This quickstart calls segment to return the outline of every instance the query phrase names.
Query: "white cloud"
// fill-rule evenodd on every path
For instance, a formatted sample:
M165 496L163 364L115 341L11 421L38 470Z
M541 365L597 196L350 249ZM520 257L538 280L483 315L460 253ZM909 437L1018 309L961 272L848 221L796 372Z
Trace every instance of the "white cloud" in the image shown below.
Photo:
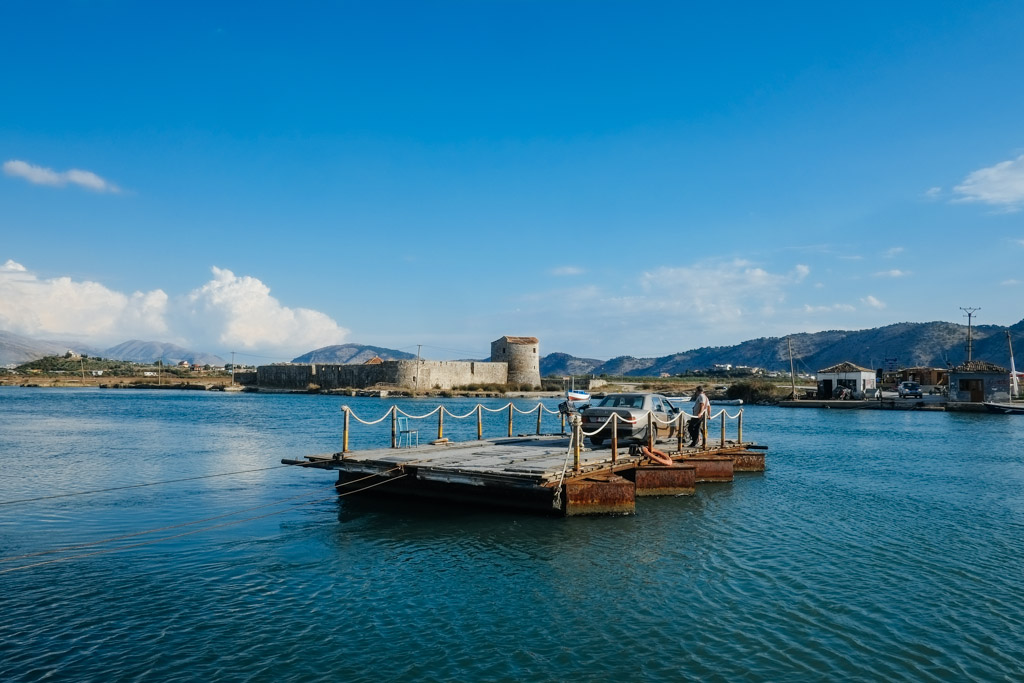
M75 337L85 341L95 340L101 343L141 336L167 334L165 317L168 296L160 289L146 293L138 292L128 295L111 290L94 281L75 281L68 277L42 279L18 263L8 260L0 270L0 329L32 336L46 335Z
M892 269L885 271L881 271L874 273L874 277L878 277L897 278L904 277L910 274L908 271L904 271L897 269Z
M52 169L34 165L20 160L8 160L3 165L3 169L6 175L22 178L33 184L61 187L71 183L100 193L119 193L121 189L93 172L74 168L64 172L57 172Z
M897 256L905 251L904 247L900 246L896 246L888 249L883 253L886 258L893 258Z
M837 304L813 306L805 304L803 308L803 312L810 314L818 314L838 312L852 312L856 310L854 306L847 304L835 303Z
M1006 286L1015 286L1021 284L1020 280L1014 279L1008 279L1001 282L1001 285Z
M575 266L562 266L554 268L550 271L551 274L557 276L572 276L584 274L586 271L582 268Z
M246 349L271 349L279 351L306 350L343 342L349 332L325 314L311 309L286 307L270 294L270 288L258 279L247 276L237 276L230 270L212 267L213 279L186 296L188 314L192 323L202 329L218 330L216 342L221 346Z
M697 314L708 324L735 322L754 311L766 313L784 301L787 288L802 282L810 272L810 267L800 264L787 273L772 273L745 260L738 259L730 261L709 261L685 267L661 267L642 275L640 283L644 292L614 299L608 303L623 310L631 312L641 308L666 314Z
M941 195L942 189L941 187L931 187L923 193L926 198L931 199L936 199Z
M96 345L107 345L133 338L174 342L199 351L258 350L283 356L292 356L319 347L344 341L348 332L326 315L311 309L286 307L270 294L270 288L256 278L235 275L229 270L213 267L213 279L186 295L171 297L161 290L123 294L91 281L75 281L68 277L42 279L12 259L0 267L0 329L32 336L71 338Z
M865 305L872 308L879 309L884 309L887 305L872 295L869 295L861 299L861 302Z
M1018 210L1024 201L1024 154L1015 159L1001 162L989 167L977 170L969 174L960 185L955 186L954 191L959 195L956 201L969 202L979 202L1002 207L1009 211Z

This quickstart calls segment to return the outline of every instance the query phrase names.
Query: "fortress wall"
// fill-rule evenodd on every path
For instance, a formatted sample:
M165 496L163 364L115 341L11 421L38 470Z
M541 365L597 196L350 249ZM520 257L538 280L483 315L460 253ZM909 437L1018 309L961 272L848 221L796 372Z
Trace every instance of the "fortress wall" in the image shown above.
M503 384L507 382L508 370L506 363L448 361L388 361L374 365L359 365L325 364L260 366L257 370L257 386L273 389L305 390L312 383L323 389L352 388L370 388L378 384L402 387L411 390L451 389L472 384Z
M474 384L503 384L507 382L508 368L505 363L452 361L394 361L399 365L398 384L405 387L421 390L448 389Z

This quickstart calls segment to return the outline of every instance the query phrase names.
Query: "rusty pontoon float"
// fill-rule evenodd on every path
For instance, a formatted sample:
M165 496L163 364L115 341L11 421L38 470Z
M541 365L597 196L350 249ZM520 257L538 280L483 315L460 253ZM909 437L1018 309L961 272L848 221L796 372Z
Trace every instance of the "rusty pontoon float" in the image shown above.
M709 419L720 419L720 439L709 444L705 420L701 444L690 448L683 443L684 418L694 417L681 412L670 422L674 436L670 450L655 450L654 429L648 429L648 442L629 449L612 440L610 446L593 449L584 447L583 438L609 425L605 422L593 432L584 431L578 415L561 416L561 433L543 434L540 427L544 413L559 414L540 403L526 412L511 404L495 410L478 405L466 415L455 415L442 405L425 415L412 416L393 405L380 419L369 421L358 418L348 406L344 406L343 449L339 452L306 456L304 460L283 459L281 463L305 467L338 470L338 493L360 493L430 498L442 501L503 506L558 515L633 514L637 496L692 495L698 482L731 482L735 472L764 472L766 447L743 441L743 410L731 416L724 409ZM348 449L351 419L370 426L391 418L391 447L354 451ZM444 415L457 419L477 417L477 440L453 443L444 437ZM483 439L483 412L508 412L507 437ZM437 414L437 439L420 446L417 431L410 429L408 419L423 420ZM526 415L536 412L536 433L514 435L513 421L515 412ZM736 437L729 440L726 435L726 418L736 421ZM648 412L649 427L659 418ZM607 418L615 431L617 415Z

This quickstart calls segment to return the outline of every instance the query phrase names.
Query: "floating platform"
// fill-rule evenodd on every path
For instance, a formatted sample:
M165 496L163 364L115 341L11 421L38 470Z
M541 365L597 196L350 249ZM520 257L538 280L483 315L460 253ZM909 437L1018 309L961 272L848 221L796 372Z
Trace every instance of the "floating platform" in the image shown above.
M629 449L620 444L614 457L611 447L581 449L578 470L569 436L549 435L434 444L402 448L389 448L305 456L304 460L281 460L285 464L338 471L338 492L357 492L361 495L389 495L427 498L454 503L494 505L564 516L635 513L636 497L694 494L697 483L731 482L735 472L759 472L765 469L765 447L749 442L726 441L668 452L672 465L653 464L643 456L629 455Z

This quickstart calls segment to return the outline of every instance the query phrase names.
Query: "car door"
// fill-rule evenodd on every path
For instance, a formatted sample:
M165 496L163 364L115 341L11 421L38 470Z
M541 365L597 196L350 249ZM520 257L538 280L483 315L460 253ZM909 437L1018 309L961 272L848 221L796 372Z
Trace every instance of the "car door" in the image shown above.
M667 424L674 416L669 405L659 395L652 397L652 409L654 413L655 421L655 431L658 436L670 436L672 432L671 424Z

